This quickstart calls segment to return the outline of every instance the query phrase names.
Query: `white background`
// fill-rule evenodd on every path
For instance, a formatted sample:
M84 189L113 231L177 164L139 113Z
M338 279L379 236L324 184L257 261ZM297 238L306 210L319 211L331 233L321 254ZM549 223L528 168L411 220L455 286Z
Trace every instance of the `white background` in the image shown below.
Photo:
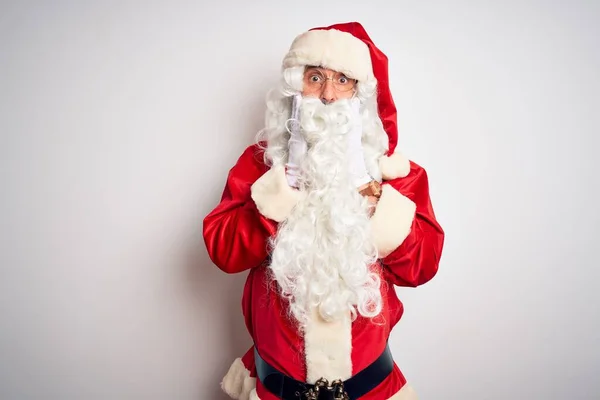
M447 235L439 275L418 289L398 289L407 311L390 339L396 360L423 400L542 399L600 399L599 280L597 254L600 236L598 154L600 127L600 7L598 2L453 1L269 2L211 2L2 2L0 13L0 227L0 399L224 399L218 384L229 366L250 344L240 313L240 297L245 274L225 275L208 261L201 234L202 219L218 202L228 170L261 127L266 91L277 81L281 59L294 37L310 27L359 20L390 60L391 85L399 112L400 148L429 172L433 205Z

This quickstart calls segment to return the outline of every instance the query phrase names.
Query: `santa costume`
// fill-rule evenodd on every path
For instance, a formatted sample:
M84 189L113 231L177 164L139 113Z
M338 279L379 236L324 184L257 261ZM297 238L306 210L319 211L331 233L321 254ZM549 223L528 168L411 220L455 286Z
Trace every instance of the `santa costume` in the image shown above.
M316 399L320 398L376 400L416 399L416 395L393 359L388 343L391 331L403 315L403 306L396 294L394 286L416 287L429 281L437 273L445 235L433 212L426 170L398 152L397 112L388 86L388 59L374 44L360 24L353 22L311 29L295 38L283 61L282 87L267 104L266 126L261 140L247 148L230 171L220 203L204 219L203 232L208 254L216 266L227 273L249 273L242 295L242 312L254 346L234 361L221 384L223 390L233 399ZM319 99L302 98L302 73L309 65L341 72L358 83L357 94L351 99L323 105ZM378 198L374 208L355 187L369 182L369 196Z

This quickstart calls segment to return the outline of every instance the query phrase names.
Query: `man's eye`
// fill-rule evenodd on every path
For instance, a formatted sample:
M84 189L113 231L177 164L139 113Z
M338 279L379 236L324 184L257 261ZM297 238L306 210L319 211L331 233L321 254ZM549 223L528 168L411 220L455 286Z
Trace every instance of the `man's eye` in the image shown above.
M348 78L347 78L343 76L339 78L339 83L343 84L347 84L349 82Z
M315 83L320 81L321 79L322 78L317 75L313 75L310 77L310 81L312 82L316 82Z

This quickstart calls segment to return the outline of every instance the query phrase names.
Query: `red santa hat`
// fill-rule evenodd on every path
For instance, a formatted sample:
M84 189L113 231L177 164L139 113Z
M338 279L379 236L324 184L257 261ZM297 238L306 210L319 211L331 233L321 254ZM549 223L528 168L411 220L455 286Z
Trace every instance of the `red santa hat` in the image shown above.
M396 151L398 139L397 112L389 87L388 58L382 51L377 48L361 24L357 22L349 22L311 29L295 38L283 61L283 68L312 65L332 69L343 73L351 78L366 82L375 80L377 84L377 96L378 112L389 141L388 154L379 161L385 179L390 179L406 176L410 170L410 162Z

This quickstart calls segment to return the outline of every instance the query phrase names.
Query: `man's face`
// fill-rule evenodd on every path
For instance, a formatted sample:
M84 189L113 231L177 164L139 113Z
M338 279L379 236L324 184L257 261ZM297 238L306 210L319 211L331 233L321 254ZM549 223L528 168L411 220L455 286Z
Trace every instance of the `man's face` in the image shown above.
M338 100L350 98L354 95L356 88L356 80L346 77L343 73L330 69L309 66L305 69L302 95L306 97L315 97L320 99L324 104L328 104Z

